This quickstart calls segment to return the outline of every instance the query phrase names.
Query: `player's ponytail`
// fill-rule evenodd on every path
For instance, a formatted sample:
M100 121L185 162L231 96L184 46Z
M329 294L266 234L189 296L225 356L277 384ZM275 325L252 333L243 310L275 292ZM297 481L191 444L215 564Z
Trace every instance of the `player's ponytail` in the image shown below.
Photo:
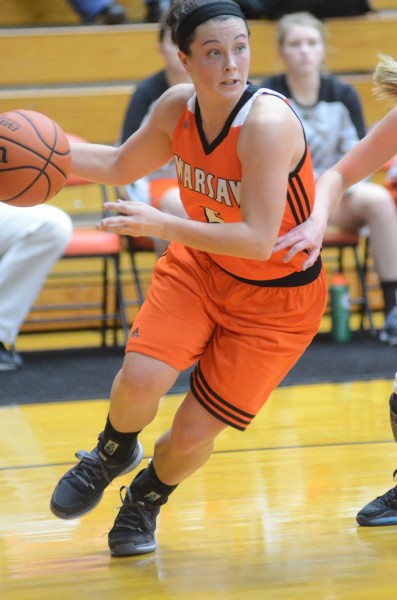
M378 98L392 102L397 102L397 62L389 56L381 54L379 56L379 61L375 69L373 77L374 87L374 93Z

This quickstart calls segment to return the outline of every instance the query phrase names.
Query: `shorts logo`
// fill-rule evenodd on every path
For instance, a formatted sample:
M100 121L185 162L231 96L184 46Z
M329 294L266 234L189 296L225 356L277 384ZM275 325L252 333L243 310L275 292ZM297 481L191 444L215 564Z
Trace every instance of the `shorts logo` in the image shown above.
M140 336L139 327L136 328L131 332L129 337L138 337Z
M106 453L109 455L113 455L119 446L119 444L110 439L111 440L108 440L104 448Z

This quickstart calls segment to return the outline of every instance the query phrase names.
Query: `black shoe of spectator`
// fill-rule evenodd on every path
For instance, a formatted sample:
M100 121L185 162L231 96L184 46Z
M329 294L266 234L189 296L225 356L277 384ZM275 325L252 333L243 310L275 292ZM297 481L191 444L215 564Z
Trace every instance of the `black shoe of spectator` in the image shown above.
M7 349L1 341L0 343L0 371L13 371L18 369L22 367L23 362L20 356L13 346Z

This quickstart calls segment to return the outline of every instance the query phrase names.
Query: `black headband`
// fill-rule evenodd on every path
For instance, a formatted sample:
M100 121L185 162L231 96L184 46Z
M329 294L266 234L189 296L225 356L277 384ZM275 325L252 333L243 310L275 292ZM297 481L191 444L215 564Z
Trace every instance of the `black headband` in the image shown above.
M176 33L177 44L180 50L182 49L187 38L194 30L198 26L206 21L218 16L235 16L241 18L246 21L244 14L238 5L231 1L223 0L225 1L214 2L197 7L185 16L181 21L178 26Z

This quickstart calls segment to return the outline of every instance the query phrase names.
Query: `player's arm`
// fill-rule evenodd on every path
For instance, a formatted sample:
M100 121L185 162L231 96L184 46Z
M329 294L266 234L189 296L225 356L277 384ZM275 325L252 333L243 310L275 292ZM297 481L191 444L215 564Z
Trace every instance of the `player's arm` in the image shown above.
M334 170L341 176L341 186L343 192L352 185L364 179L382 167L397 151L397 108L393 108L382 120L378 122L364 138L341 159L330 171ZM317 189L321 191L324 184L323 181Z
M77 176L100 183L123 186L135 181L156 170L168 162L172 157L171 140L172 132L191 90L191 86L183 86L183 90L170 89L159 99L150 115L143 125L119 147L96 144L80 143L71 144L72 156L72 172Z
M257 99L245 124L240 133L238 144L238 152L242 165L241 203L242 221L235 223L205 223L179 218L156 211L152 207L130 203L115 203L109 207L126 215L104 219L101 228L129 235L151 235L163 239L176 241L201 250L232 256L264 260L270 257L279 230L284 211L289 172L296 166L304 151L304 143L301 125L290 109L277 98L264 96Z
M308 258L305 262L304 268L311 266L317 258L321 250L322 241L330 213L339 203L346 189L369 176L384 165L397 151L397 108L395 108L383 119L333 167L324 173L318 180L316 186L316 198L314 207L309 219L277 240L274 250L278 251L282 249L290 248L285 258L286 263L297 253L305 249L309 251Z

